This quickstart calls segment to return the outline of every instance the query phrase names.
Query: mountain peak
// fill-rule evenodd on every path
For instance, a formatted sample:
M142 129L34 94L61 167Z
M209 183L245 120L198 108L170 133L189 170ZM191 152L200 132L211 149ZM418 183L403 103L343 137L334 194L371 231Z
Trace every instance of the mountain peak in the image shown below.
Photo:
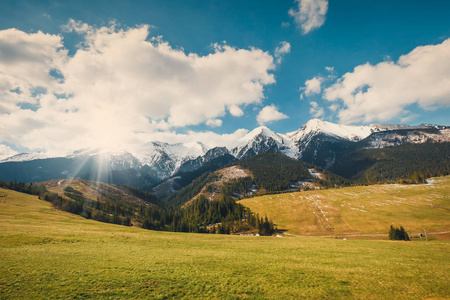
M372 126L357 126L337 124L317 119L311 119L297 131L286 134L287 137L295 141L301 140L306 136L315 133L322 133L344 139L355 141L363 139L370 135L376 129Z
M40 159L44 159L49 157L46 153L40 152L25 152L23 153L15 154L15 155L8 157L2 160L1 159L1 163L8 162L19 162L35 160Z
M264 135L265 136L274 138L278 140L280 137L279 135L271 130L265 126L259 126L251 131L237 141L247 141L252 140L256 137L260 135Z

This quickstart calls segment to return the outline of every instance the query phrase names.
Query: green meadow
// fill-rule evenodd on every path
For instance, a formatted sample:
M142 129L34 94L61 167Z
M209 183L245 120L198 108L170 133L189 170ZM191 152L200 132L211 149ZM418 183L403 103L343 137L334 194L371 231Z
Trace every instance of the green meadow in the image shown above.
M37 197L0 189L0 194L9 196L0 198L0 299L49 299L112 298L187 299L415 299L450 297L449 264L450 242L437 240L429 241L399 242L383 240L344 240L322 238L268 237L192 234L158 232L97 222L56 210Z
M390 225L399 226L409 229L411 234L417 234L425 230L434 233L442 233L450 231L450 176L431 179L434 184L408 185L393 184L351 187L336 189L331 189L268 195L245 199L239 202L263 216L267 215L271 219L277 224L279 229L287 230L287 234L315 236L314 235L342 236L361 235L382 235L386 237Z

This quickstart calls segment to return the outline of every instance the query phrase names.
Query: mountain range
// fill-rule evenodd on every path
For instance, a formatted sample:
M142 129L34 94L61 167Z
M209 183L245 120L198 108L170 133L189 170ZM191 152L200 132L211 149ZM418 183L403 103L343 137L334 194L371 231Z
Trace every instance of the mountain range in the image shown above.
M149 189L176 176L195 172L202 169L217 168L233 161L240 160L268 151L280 153L290 157L331 170L343 156L356 149L375 149L399 146L405 144L422 144L427 142L444 143L450 142L450 127L445 126L424 124L418 126L379 124L364 126L355 126L336 124L316 119L312 119L296 131L284 134L277 133L264 126L259 127L225 147L210 148L202 143L198 142L172 144L154 141L143 145L134 150L82 149L63 157L49 157L42 153L21 153L0 161L0 179L32 182L63 178L82 178L98 181L128 184L141 188Z

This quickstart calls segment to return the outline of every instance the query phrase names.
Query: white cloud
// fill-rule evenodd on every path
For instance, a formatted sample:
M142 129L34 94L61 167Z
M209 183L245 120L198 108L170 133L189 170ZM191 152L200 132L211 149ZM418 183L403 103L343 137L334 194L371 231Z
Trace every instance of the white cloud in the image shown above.
M17 154L19 153L13 150L9 147L5 145L1 144L0 145L0 160L2 160Z
M280 64L282 60L283 55L284 55L291 52L290 51L291 46L289 42L284 41L280 42L280 46L276 47L274 57L275 55L276 63L279 64Z
M336 112L338 110L339 106L337 104L333 104L329 106L328 105L328 109L332 111L332 112Z
M0 113L9 113L15 110L16 104L20 102L34 104L38 102L39 97L33 97L35 89L38 87L51 91L58 90L57 85L50 73L53 69L58 69L65 59L67 55L67 51L61 49L62 45L62 37L55 35L45 34L39 31L33 34L27 34L16 29L8 29L0 31L0 99L2 99L0 106Z
M271 122L288 118L288 116L278 111L278 109L273 105L272 105L264 107L257 116L257 122L261 125L263 125Z
M324 98L330 101L342 101L343 107L339 112L339 119L343 123L386 121L396 118L407 120L412 113L406 109L408 105L415 104L424 109L431 110L440 107L450 107L450 38L440 44L423 46L418 47L409 53L400 57L397 62L381 62L375 65L367 64L356 66L353 71L345 74L332 85L324 91Z
M317 76L305 81L305 86L304 88L300 88L304 90L303 94L306 96L310 96L316 94L320 94L321 92L321 85L323 81L323 78L319 76Z
M230 114L236 117L239 117L243 115L244 113L241 108L238 107L240 106L235 105L231 105L229 108L229 110Z
M56 151L71 150L87 146L134 143L150 136L156 131L204 123L211 126L219 126L219 118L228 112L234 116L242 116L243 112L240 107L263 102L265 86L276 82L271 72L275 67L272 55L259 49L240 49L223 44L214 46L212 53L202 56L173 48L160 38L149 38L149 29L147 25L121 29L113 23L105 27L95 28L87 24L71 20L63 30L77 32L84 39L72 57L63 46L62 36L41 33L27 33L14 29L0 31L0 140L32 149L44 149ZM29 103L35 106L34 110L20 109L20 103ZM38 86L44 92L38 95L34 92ZM55 95L67 95L63 99Z
M309 111L309 112L313 118L318 118L323 116L324 114L324 109L318 105L318 103L314 101L311 101L310 103L311 107Z
M219 119L210 119L205 122L205 124L211 127L220 127L222 125L223 121Z
M294 9L289 9L289 15L294 18L294 20L301 28L304 35L315 29L320 27L324 24L325 20L325 16L327 12L328 8L328 0L296 0L298 6L298 10Z

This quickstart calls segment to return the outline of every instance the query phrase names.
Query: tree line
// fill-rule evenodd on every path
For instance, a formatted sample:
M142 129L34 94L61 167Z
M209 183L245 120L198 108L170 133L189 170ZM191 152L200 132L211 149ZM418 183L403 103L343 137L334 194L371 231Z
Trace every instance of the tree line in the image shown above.
M254 232L263 235L272 235L276 230L272 222L267 218L262 218L227 195L222 194L220 199L211 201L207 199L202 195L183 208L178 210L168 210L157 206L141 207L140 215L143 219L142 227L147 229L185 232L223 234L228 234L240 232Z

